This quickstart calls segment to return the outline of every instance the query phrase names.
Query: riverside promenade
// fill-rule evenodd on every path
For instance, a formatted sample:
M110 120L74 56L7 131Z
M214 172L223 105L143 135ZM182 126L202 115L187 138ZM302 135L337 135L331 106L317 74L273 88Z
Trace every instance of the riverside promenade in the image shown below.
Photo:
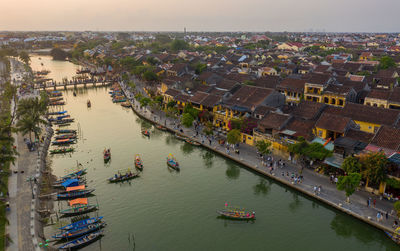
M141 108L139 102L134 99L134 93L139 93L146 95L142 88L141 82L136 81L136 88L135 90L121 82L120 86L131 103L133 111L140 117L153 123L165 126L170 132L182 134L198 142L203 146L225 157L233 160L245 166L249 169L257 173L275 180L300 192L308 196L331 206L336 209L348 214L384 231L394 232L393 224L398 218L395 214L391 215L393 208L393 203L385 200L381 200L380 196L374 195L363 190L357 191L350 197L350 203L346 203L346 197L344 191L338 191L335 184L332 184L327 176L317 173L312 168L304 168L302 172L303 179L301 183L295 183L292 178L292 174L299 174L301 169L300 167L290 161L286 160L281 156L273 155L274 160L282 159L285 163L284 167L275 167L273 170L269 167L264 166L255 148L245 144L240 144L240 154L236 154L231 147L230 153L227 153L225 145L221 146L216 140L209 141L207 137L202 134L202 130L198 130L199 134L196 137L196 132L193 128L185 128L181 127L183 133L177 130L178 120L166 117L164 112L160 111L152 111L147 108ZM321 186L321 190L318 194L314 192L314 186ZM379 222L376 216L379 211L383 216ZM371 205L367 207L367 200L371 198ZM376 204L374 207L372 201L376 200ZM386 213L388 213L388 217L386 220Z

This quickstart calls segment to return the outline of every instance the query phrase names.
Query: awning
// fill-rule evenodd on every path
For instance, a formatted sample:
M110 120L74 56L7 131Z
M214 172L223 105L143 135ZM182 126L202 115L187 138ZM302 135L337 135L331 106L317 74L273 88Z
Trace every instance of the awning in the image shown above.
M325 147L325 149L332 151L333 151L334 147L334 144L331 142L326 143L327 140L322 139L318 137L314 138L311 142L311 143L315 143L315 142L319 143L323 145L326 144L324 147Z
M344 160L342 157L339 157L334 155L330 157L329 157L324 160L324 163L337 168L341 168L341 166Z
M86 198L79 198L77 199L76 199L69 201L69 205L71 206L79 204L83 205L87 205L88 203L88 199Z
M69 187L65 190L67 191L70 191L81 190L85 189L85 185L79 185L81 186L77 186Z

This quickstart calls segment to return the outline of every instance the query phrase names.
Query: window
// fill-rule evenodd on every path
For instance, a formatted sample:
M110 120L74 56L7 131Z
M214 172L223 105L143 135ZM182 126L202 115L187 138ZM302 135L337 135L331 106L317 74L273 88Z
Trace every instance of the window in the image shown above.
M322 131L320 130L318 130L318 136L321 137L322 137Z
M342 106L343 106L344 102L341 98L339 101L339 105Z
M332 97L331 104L336 104L336 100L337 99L333 98Z
M324 103L328 104L329 102L329 100L326 96L324 99Z

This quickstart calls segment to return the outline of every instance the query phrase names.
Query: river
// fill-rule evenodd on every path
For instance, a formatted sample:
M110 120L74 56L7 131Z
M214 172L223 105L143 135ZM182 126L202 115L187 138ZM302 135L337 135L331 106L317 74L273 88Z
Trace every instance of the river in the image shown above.
M88 169L87 179L89 188L95 188L96 197L90 197L89 201L100 205L99 215L103 215L107 224L104 237L100 240L83 249L86 250L133 250L134 246L139 250L397 250L398 248L383 232L275 182L260 176L231 161L200 147L193 146L176 139L170 133L159 131L138 117L130 110L112 102L105 87L79 89L76 98L72 94L72 90L64 91L64 98L68 104L64 107L76 121L70 128L81 130L75 153L68 155L51 157L53 172L59 177L72 169L79 162ZM224 207L225 202L255 211L257 219L253 222L237 222L217 218L216 210ZM133 167L133 158L136 153L141 154L144 164L142 176L128 183L118 184L109 184L106 180L119 170ZM178 172L168 169L165 161L168 153L173 153L180 163L182 171ZM112 158L110 164L104 164L102 153L105 148L111 148ZM140 129L144 127L149 128L151 132L151 138L143 137ZM55 68L46 67L58 76L59 65ZM87 99L91 99L92 107L87 109L86 104ZM72 69L69 62L62 62L66 69ZM65 204L60 203L60 207L65 208Z

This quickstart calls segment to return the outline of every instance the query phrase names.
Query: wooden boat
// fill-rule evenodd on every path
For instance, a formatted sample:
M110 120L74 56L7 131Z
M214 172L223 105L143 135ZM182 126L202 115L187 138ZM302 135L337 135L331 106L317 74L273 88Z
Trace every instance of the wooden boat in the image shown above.
M54 102L63 100L63 97L52 97L54 98L49 98L49 102Z
M385 231L385 234L391 239L398 244L400 244L400 227L397 228L392 232Z
M190 144L193 145L198 146L202 145L201 144L195 141L188 138L185 140L185 141Z
M49 96L52 97L58 97L62 96L62 93L60 92L56 93L50 93Z
M86 184L86 179L83 178L79 176L80 177L76 177L59 181L54 182L52 186L55 188L61 188L66 189L67 187L74 186L81 186Z
M108 180L110 183L114 183L121 182L133 179L139 177L139 172L135 173L133 173L129 170L131 169L128 169L124 171L118 171L118 174L115 174L114 177L109 178Z
M142 130L141 133L145 136L150 137L150 132L147 130Z
M105 149L103 152L103 154L104 162L108 162L111 158L111 150L109 149Z
M111 100L114 102L112 103L118 103L125 102L128 100L125 98L123 99L115 99Z
M75 187L69 187L68 186L67 191L58 193L57 196L58 199L71 199L76 198L85 197L94 192L96 190L94 189L85 189L85 186L83 185Z
M104 227L107 224L104 222L99 222L97 223L91 224L81 227L69 230L70 231L61 232L52 236L52 238L57 239L72 239L88 234L97 230Z
M71 133L76 134L77 132L77 130L65 129L56 129L55 132L56 130L56 134L69 133Z
M60 116L57 116L56 119L59 120L66 118L69 118L71 116L69 115L64 115Z
M77 135L75 134L69 133L71 134L68 134L58 135L54 137L56 140L63 139L73 139L77 138Z
M249 212L242 209L237 208L229 207L225 203L225 208L221 210L217 210L217 213L221 215L220 216L225 218L237 220L255 220L255 212Z
M76 92L74 90L73 95L73 96L77 96Z
M85 168L83 169L81 169L73 172L62 177L56 181L54 182L57 183L61 183L68 179L77 178L81 177L82 175L86 174L87 169Z
M55 124L64 124L74 122L74 119L62 119L60 120L56 120L51 123Z
M70 152L73 152L74 150L74 148L60 148L62 149L58 149L50 150L50 154L62 154Z
M100 217L95 217L87 219L84 219L67 225L60 228L59 229L67 231L73 229L79 228L82 227L99 222L103 219L103 216L98 216Z
M167 131L167 128L161 125L155 125L156 128L163 131Z
M121 103L121 106L128 108L132 107L130 106L132 105L128 102L125 102Z
M89 99L87 102L87 107L90 108L91 107L91 103Z
M95 210L97 210L98 206L96 205L83 205L79 206L76 206L60 211L60 213L66 216L73 216L87 213L91 212Z
M61 111L59 112L50 112L46 114L48 115L58 115L67 113L67 111Z
M76 143L76 139L61 139L59 140L54 141L53 140L52 145L59 145L68 144L72 144Z
M172 154L169 154L167 158L167 164L168 166L177 170L180 170L179 164L178 162Z
M49 104L47 105L52 106L65 105L65 102L61 101L58 101L54 102L49 102Z
M137 155L136 153L135 158L135 167L139 169L139 170L143 170L143 163L138 153Z
M72 125L69 123L65 123L67 124L58 124L55 126L62 127L66 127Z
M187 137L180 134L177 134L176 132L175 137L177 138L181 140L187 141L185 140L189 139Z
M103 231L101 230L94 232L83 236L79 238L65 244L59 247L59 249L64 250L78 249L91 243L95 241L102 236Z

